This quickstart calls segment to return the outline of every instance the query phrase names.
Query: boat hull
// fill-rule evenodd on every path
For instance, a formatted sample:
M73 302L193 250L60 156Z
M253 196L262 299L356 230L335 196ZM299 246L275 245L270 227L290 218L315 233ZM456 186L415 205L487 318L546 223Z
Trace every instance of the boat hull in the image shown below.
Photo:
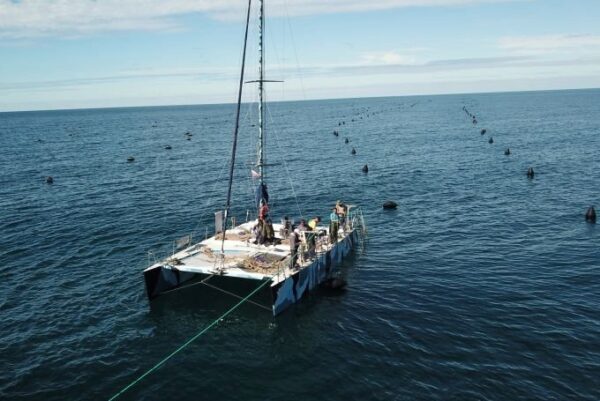
M298 301L311 290L331 277L334 267L342 261L344 257L350 253L358 241L358 234L357 230L353 230L345 237L329 250L319 255L310 265L303 268L276 285L271 287L273 298L273 303L272 307L274 315L278 315L290 306Z
M271 300L272 313L276 316L298 301L310 291L320 284L331 278L335 267L352 251L359 239L358 231L355 229L350 232L332 248L320 254L308 265L273 285L266 287L262 295L266 292ZM208 275L182 271L173 266L159 266L144 272L144 276L148 298L152 300L164 293L176 289L191 280L207 276ZM220 286L227 283L232 285L241 281L246 282L255 282L259 284L260 280L241 279L225 275L217 276ZM236 290L230 286L229 290Z

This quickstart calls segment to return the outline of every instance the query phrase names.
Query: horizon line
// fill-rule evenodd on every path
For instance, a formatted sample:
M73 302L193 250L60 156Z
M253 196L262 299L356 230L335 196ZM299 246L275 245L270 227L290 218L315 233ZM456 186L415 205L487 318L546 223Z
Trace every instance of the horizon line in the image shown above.
M600 87L588 87L584 88L541 89L533 90L517 90L495 91L469 92L455 92L431 94L412 94L388 96L366 96L331 98L296 99L290 100L278 100L270 101L267 103L284 103L299 102L322 101L347 100L358 99L368 99L412 97L437 96L477 95L490 94L524 93L541 92L581 91L600 90ZM71 111L99 110L147 108L176 107L205 106L217 106L234 105L236 102L225 102L227 103L218 102L212 103L209 102L205 103L175 104L158 104L139 106L111 106L72 108L40 109L15 110L11 111L0 111L0 114L20 113ZM257 102L246 102L241 104L252 104Z

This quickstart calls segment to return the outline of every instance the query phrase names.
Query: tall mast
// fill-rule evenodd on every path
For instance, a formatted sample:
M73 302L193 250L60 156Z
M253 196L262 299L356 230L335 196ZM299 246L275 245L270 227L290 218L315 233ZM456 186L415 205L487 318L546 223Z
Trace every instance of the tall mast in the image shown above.
M258 165L260 177L260 181L261 187L264 183L265 173L265 155L264 148L265 150L264 127L264 112L263 108L264 96L264 50L263 45L264 23L264 5L263 0L259 0L259 77L258 81L259 89L259 103L258 107L259 129Z

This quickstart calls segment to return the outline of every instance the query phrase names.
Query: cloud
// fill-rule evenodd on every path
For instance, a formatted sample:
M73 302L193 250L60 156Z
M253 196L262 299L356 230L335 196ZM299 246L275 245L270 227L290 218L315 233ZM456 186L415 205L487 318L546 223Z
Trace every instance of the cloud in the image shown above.
M366 53L361 55L362 60L367 64L372 65L377 65L382 64L382 65L405 64L409 65L416 63L416 58L412 55L402 54L396 51L388 51L386 52L374 52Z
M241 19L247 0L19 0L0 0L0 38L33 38L41 36L77 36L100 32L128 30L168 30L180 28L176 16L193 13L202 13L218 19ZM270 16L291 16L384 10L404 7L431 6L456 6L480 3L515 1L521 0L329 0L274 0L269 3Z
M560 52L570 52L592 50L598 50L600 47L600 36L596 35L576 34L557 34L553 35L534 36L514 37L505 37L499 39L499 48L517 53L542 54Z

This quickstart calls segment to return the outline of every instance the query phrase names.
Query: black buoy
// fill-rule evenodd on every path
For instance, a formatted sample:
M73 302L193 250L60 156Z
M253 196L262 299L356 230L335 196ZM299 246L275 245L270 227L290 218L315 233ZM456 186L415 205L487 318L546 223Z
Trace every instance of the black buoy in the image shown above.
M534 178L535 172L534 174L534 169L531 167L529 167L527 171L527 177L530 178Z
M356 151L354 147L353 147L351 151L351 154L354 155L356 154Z
M164 149L169 150L173 149L172 148L171 145L166 145L164 148Z
M387 201L383 203L383 209L396 209L398 204L392 201Z
M187 131L185 134L187 136L192 136L193 134L191 132Z
M585 215L585 217L586 221L592 223L596 223L596 212L594 206L590 206L587 211Z
M494 141L492 137L490 137L490 140L489 138L488 143L492 144Z
M347 282L343 279L339 277L335 277L327 279L320 285L324 288L337 290L345 288L347 284Z
M475 119L474 117L472 121L473 125L476 125L477 123L476 117Z
M338 131L336 130L334 130L333 133L334 136L338 137L339 135Z
M365 164L362 169L362 172L367 173L368 173L369 169L367 164Z
M191 137L189 135L187 138L188 141L191 141Z
M509 148L507 148L504 153L504 154L508 156L509 154L510 156L511 152Z
M488 131L485 129L483 129L480 131L481 135L483 135Z
M345 143L348 144L349 143L349 139L347 138L345 138Z
M130 156L127 158L127 162L131 162L130 163L135 161L135 158L132 156Z
M52 176L47 176L45 182L48 184L53 184L54 181Z

